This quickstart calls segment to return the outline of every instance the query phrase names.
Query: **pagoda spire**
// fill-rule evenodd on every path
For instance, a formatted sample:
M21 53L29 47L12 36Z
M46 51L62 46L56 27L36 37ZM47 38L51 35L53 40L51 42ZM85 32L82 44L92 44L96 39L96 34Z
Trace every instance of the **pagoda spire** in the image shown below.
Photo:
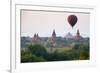
M56 38L56 33L54 28L53 30L52 37L55 38Z
M78 28L77 33L77 37L80 37L80 33Z
M76 39L79 40L83 38L81 37L79 29L78 28L76 35Z

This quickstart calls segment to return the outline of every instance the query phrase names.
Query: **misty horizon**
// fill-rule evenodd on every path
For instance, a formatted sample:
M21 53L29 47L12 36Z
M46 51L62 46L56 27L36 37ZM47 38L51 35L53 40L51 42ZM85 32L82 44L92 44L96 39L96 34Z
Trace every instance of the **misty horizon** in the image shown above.
M90 17L90 15L89 14L79 13L69 13L65 12L67 13L57 12L52 12L38 11L34 11L22 10L21 13L21 36L30 36L30 37L34 36L35 33L37 33L40 35L38 36L45 37L49 37L51 36L54 29L55 29L55 31L57 35L58 36L62 36L62 37L66 36L69 32L73 35L76 35L77 30L81 31L80 32L80 35L83 37L89 37L90 34L89 33ZM68 22L67 17L68 19L69 14L70 15L73 14L77 16L78 20L74 27L72 28Z
M21 37L33 37L34 35L35 34L39 34L37 35L40 37L51 37L52 35L52 33L43 35L40 35L39 33L34 33L34 34L30 35L21 35ZM73 36L76 36L76 33L71 33L69 32L65 34L62 34L64 35L58 34L56 32L56 37L66 37L64 36L68 35L68 33L69 33ZM82 36L84 38L86 38L90 36L86 36L84 33L83 36L80 32L80 36Z

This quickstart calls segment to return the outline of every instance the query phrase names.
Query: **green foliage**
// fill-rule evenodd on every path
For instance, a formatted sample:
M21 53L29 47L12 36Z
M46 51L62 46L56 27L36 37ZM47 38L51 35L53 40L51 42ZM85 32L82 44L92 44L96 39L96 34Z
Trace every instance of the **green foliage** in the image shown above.
M33 61L33 57L31 52L27 51L23 51L22 49L21 54L21 62L32 62Z
M46 55L46 51L44 47L40 45L36 44L37 45L29 45L27 50L23 51L22 49L21 54L21 62L35 62L44 61L46 60L42 57Z
M38 44L31 45L30 44L26 50L22 50L21 53L21 62L24 62L22 63L27 62L38 62L53 61L59 61L74 60L84 60L89 59L89 44L80 44L78 43L74 45L72 49L66 50L68 48L65 48L65 50L61 48L59 49L57 49L52 52L48 52L47 50L48 49L43 46ZM54 49L53 47L52 49Z
M46 49L44 49L46 48L41 45L37 44L33 45L29 45L28 48L31 52L33 54L34 54L39 57L40 56L45 56L47 53Z
M79 59L79 57L77 53L76 53L72 50L68 50L60 52L57 50L55 52L51 53L48 54L46 60L49 61L59 61L70 60L74 60Z
M84 60L89 59L89 53L85 52L81 52L80 55L80 60Z
M76 44L73 48L74 53L77 53L78 57L77 55L78 59L82 60L87 59L89 59L89 44Z
M54 55L53 55L56 61L59 60L57 61L66 60L72 60L72 55L71 57L72 53L71 51L65 51L58 53L59 52L55 52Z
M28 51L29 52L25 51L21 51L22 55L21 53L21 62L24 62L22 63L27 62L38 62L42 61L41 62L46 60L42 57L43 56L37 57L37 56L32 54L32 53Z

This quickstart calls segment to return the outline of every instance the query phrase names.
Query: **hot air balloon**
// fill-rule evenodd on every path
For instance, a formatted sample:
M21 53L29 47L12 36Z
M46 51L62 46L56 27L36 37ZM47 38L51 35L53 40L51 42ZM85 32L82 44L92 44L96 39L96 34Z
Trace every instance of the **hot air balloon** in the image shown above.
M77 22L78 19L77 16L73 15L69 15L68 17L68 21L69 23L72 27L73 28Z

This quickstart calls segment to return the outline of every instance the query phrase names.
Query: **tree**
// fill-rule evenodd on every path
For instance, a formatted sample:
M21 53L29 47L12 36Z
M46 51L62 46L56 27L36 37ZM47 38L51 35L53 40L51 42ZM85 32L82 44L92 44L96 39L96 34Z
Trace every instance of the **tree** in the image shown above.
M33 60L32 61L33 57L33 56L31 52L29 51L25 51L21 50L21 62L32 62Z
M46 48L44 46L37 44L33 44L35 45L29 45L28 48L32 54L33 54L39 57L39 56L43 56L44 57L47 53Z
M73 48L73 52L76 53L77 60L78 59L84 60L89 59L89 44L85 44L87 43L83 44L76 44Z
M38 57L30 52L31 51L26 50L28 51L21 51L21 61L22 63L27 62L35 62L46 61L42 56Z

